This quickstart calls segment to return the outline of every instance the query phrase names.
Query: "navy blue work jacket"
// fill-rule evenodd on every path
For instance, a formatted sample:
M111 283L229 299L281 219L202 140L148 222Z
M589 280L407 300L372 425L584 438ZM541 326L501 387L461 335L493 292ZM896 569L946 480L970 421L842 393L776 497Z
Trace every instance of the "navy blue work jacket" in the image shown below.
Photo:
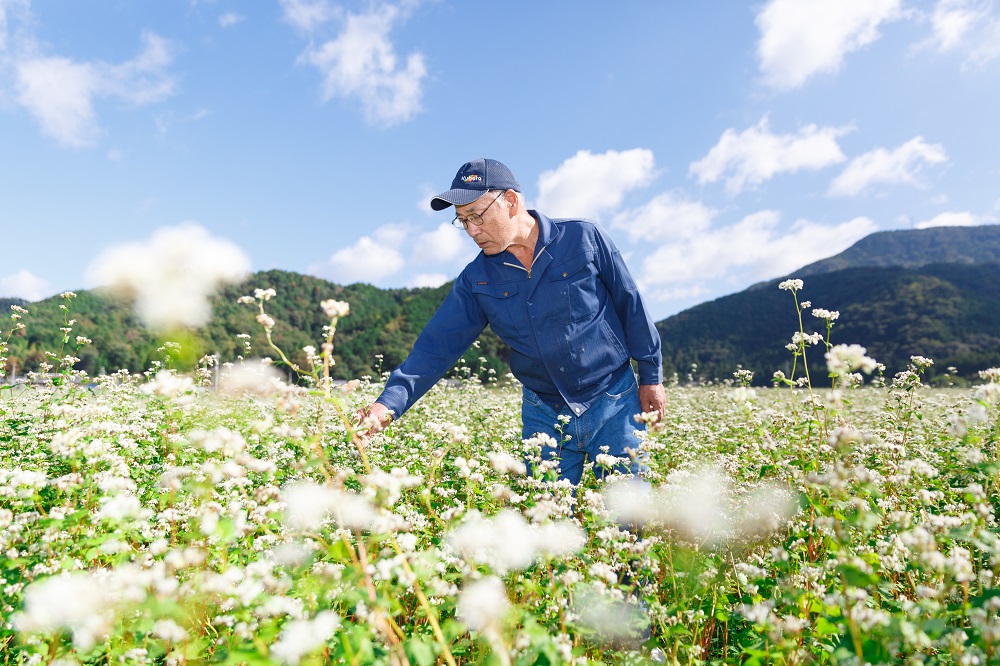
M589 220L552 219L530 210L540 226L534 260L529 270L507 251L489 257L482 252L461 272L449 294L423 330L405 361L392 373L377 401L389 408L397 419L446 373L488 325L510 348L510 369L518 381L550 402L564 401L578 416L630 368L630 358L636 360L640 385L659 384L662 380L660 337L619 251L605 231Z

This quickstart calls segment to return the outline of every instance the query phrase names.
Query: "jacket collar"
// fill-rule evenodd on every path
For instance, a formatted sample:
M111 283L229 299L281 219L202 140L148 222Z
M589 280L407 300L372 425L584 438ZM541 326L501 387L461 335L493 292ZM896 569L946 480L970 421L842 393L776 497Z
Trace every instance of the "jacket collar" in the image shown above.
M557 232L556 228L551 219L535 210L528 210L528 213L535 219L539 229L538 236L534 250L534 255L536 255L552 241ZM491 256L483 255L485 259L498 263L517 261L510 252L506 250L503 252Z

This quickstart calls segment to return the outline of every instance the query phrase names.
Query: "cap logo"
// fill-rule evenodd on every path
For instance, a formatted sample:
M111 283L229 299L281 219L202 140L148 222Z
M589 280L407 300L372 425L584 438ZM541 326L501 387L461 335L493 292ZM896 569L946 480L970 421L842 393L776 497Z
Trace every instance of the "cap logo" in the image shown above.
M461 179L463 182L468 183L476 181L483 181L482 177L476 174L470 174L462 177Z

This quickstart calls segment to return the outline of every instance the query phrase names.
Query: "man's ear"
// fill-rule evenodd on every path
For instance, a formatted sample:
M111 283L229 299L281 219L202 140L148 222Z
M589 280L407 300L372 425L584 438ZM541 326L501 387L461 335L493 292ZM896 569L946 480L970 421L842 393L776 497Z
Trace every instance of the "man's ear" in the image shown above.
M519 213L519 198L517 193L512 190L507 190L504 194L504 198L508 204L509 215L512 217Z

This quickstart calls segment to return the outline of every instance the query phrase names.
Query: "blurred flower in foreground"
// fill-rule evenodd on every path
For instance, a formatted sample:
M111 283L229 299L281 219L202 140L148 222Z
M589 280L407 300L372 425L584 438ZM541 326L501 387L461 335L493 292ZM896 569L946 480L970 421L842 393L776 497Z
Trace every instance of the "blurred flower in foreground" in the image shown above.
M637 604L614 598L602 592L601 587L592 585L577 591L573 597L572 607L582 624L595 630L604 638L613 638L627 636L639 627L644 617Z
M292 527L303 530L314 530L320 528L332 514L341 526L349 529L362 530L368 528L377 515L368 500L356 494L307 481L301 481L285 486L281 492L285 505L285 519Z
M797 507L793 494L786 489L765 484L755 489L739 504L735 499L728 478L716 468L705 468L694 472L676 472L669 477L666 484L658 489L629 480L611 484L605 491L605 501L615 520L621 523L634 523L650 529L662 528L674 531L682 538L695 543L718 545L729 541L764 537L776 530L796 513Z
M115 625L115 609L117 600L114 593L114 586L109 586L108 581L88 572L72 572L49 577L33 583L26 588L24 595L24 611L13 616L13 625L23 633L51 632L64 628L72 632L74 646L81 651L89 651L97 642L107 636Z
M321 611L311 620L296 619L288 621L283 628L277 641L271 647L271 656L286 664L294 666L298 664L304 656L324 645L341 625L341 618L334 611Z
M447 543L462 555L481 563L489 564L499 573L505 573L512 569L522 569L533 563L541 555L557 557L571 554L583 548L586 543L586 537L582 529L573 521L565 520L531 526L518 511L505 509L492 518L484 519L476 512L470 512L468 519L449 534Z
M221 374L219 385L220 392L234 396L238 396L248 393L264 397L277 393L285 393L290 387L281 380L280 373L270 364L255 360L249 360L224 370Z
M148 241L123 243L105 250L89 267L89 277L133 298L138 314L150 328L166 330L186 326L196 327L207 323L211 315L208 298L221 283L240 281L249 273L250 263L245 253L230 241L210 235L206 229L194 223L185 223L178 226L157 229Z
M503 618L510 606L503 584L500 579L495 576L489 576L467 585L459 597L457 605L457 615L471 630L485 630L495 628Z

